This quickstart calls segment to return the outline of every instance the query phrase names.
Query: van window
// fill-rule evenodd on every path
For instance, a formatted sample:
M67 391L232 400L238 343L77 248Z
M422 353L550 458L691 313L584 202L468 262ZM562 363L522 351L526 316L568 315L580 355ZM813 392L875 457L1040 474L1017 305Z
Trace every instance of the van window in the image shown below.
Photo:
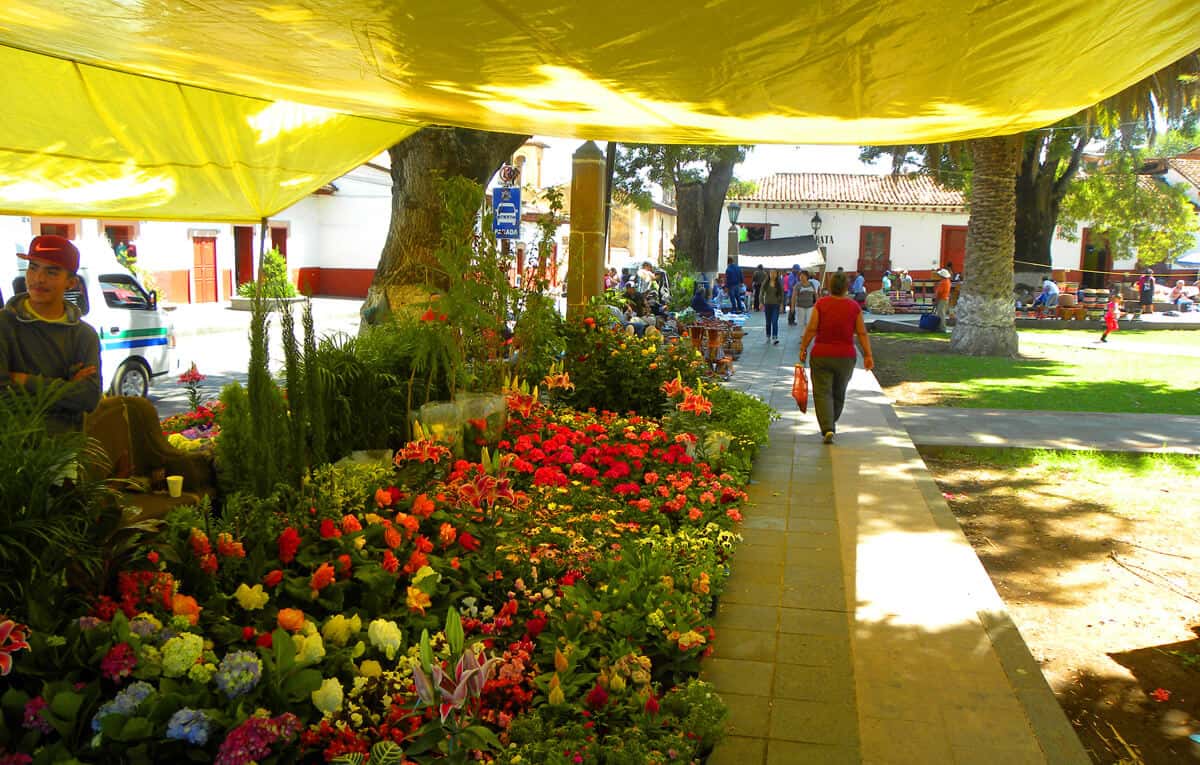
M99 284L108 307L136 310L151 310L151 302L149 297L139 284L130 276L121 274L106 274L99 276Z
M90 308L87 298L86 287L84 282L85 276L77 275L78 282L76 288L68 289L64 294L64 299L79 308L83 316L88 315ZM13 278L13 289L14 295L19 295L27 292L26 278L23 274Z

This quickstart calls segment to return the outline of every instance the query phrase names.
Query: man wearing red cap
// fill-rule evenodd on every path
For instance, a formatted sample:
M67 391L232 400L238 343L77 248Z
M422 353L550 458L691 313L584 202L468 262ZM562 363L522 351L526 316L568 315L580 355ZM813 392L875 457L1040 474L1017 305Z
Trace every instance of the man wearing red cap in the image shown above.
M94 410L100 400L99 343L96 331L81 320L81 311L65 299L65 292L75 284L80 252L68 239L59 236L43 235L33 238L27 254L18 256L29 261L25 275L27 292L13 297L0 312L0 388L36 391L53 380L63 380L61 395L51 408L48 425L53 431L80 430L84 413Z

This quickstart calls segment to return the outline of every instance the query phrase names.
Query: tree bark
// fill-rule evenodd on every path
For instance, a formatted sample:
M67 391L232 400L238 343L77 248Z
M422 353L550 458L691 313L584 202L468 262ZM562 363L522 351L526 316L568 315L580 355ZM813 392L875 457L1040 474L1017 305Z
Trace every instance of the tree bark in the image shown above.
M1022 154L1021 136L1007 136L972 140L971 148L974 161L973 187L964 266L965 279L956 307L956 321L951 339L951 350L966 355L1017 356L1018 342L1014 321L1013 264L1017 170Z
M363 327L384 323L402 306L422 303L430 293L428 287L446 286L433 253L440 242L442 205L437 190L437 179L459 174L485 187L497 169L530 137L458 128L424 128L390 149L392 192L392 205L390 225L373 281L361 311Z
M1047 269L1051 267L1051 249L1061 204L1071 182L1078 173L1084 148L1090 136L1090 130L1080 129L1074 132L1066 131L1039 133L1025 140L1016 186L1015 246L1014 255L1018 270L1041 267Z
M702 182L696 181L676 184L677 226L677 249L688 256L695 270L701 272L714 272L722 269L718 262L721 213L727 191L732 179L737 157L731 153L710 162L707 178Z

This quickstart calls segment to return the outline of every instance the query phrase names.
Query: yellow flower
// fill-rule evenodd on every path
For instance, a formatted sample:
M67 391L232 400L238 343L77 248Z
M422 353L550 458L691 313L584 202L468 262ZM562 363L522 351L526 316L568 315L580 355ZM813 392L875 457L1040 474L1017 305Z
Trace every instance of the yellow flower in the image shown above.
M269 600L269 595L263 591L263 587L260 583L250 587L246 584L242 582L235 591L234 595L240 605L244 610L251 611L263 608Z
M326 678L317 691L312 692L311 697L314 706L325 715L331 714L341 709L344 697L344 692L340 681L335 678Z
M432 567L425 565L420 568L416 573L413 579L413 584L420 584L421 581L431 576L436 577L435 582L441 579L440 575L436 573Z
M292 636L296 655L295 660L298 665L305 666L319 663L326 655L324 643L320 634L303 635L297 634Z
M393 621L377 619L371 622L368 628L368 637L373 647L383 652L389 660L394 659L402 643L402 633L398 625Z
M361 630L361 620L358 615L348 618L341 614L337 614L326 621L322 629L322 634L325 640L334 645L339 646L345 646L350 638Z
M382 668L380 662L373 660L364 660L359 667L359 674L364 677L379 677L382 673Z
M407 587L407 605L411 611L417 611L424 615L426 608L431 606L431 597L418 587L412 586Z

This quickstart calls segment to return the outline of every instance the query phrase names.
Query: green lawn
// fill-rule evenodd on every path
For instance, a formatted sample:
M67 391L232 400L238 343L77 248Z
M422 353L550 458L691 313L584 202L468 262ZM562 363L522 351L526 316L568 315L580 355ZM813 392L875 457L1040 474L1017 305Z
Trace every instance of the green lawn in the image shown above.
M1186 347L1200 350L1200 330L1149 330L1127 329L1123 327L1109 338L1113 340L1134 340L1158 347ZM1065 338L1082 343L1096 342L1101 332L1094 330L1022 329L1018 331L1023 342L1030 340L1036 342L1040 336L1051 336L1057 338Z
M876 355L877 377L896 403L979 408L1098 412L1125 412L1200 415L1200 357L1173 357L1111 349L1101 346L1075 347L1023 342L1021 358L966 357L948 353L948 339L923 335L883 333L871 336Z

